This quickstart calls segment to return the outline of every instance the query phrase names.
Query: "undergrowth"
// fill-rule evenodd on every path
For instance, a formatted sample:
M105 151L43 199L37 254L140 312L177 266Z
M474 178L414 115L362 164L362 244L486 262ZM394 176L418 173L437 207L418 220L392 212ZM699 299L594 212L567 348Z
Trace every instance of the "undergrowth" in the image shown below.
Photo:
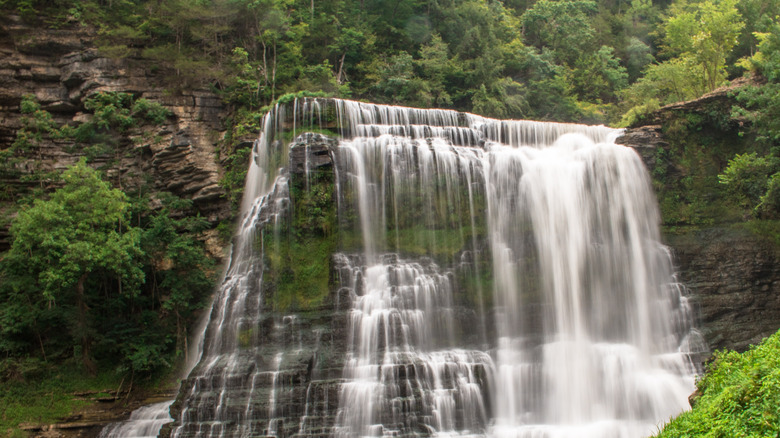
M84 372L82 365L74 364L47 367L43 365L36 366L35 375L27 377L18 374L3 382L0 394L0 435L15 436L20 432L19 426L24 423L41 424L49 424L61 421L78 410L94 402L89 396L77 394L92 393L91 396L111 395L130 386L130 379L123 374L115 371L107 371L91 376ZM8 368L5 360L1 366Z
M704 377L697 383L698 393L692 410L684 413L669 423L656 437L663 438L692 437L735 438L741 437L751 438L780 436L780 331L746 352L723 351L717 352Z

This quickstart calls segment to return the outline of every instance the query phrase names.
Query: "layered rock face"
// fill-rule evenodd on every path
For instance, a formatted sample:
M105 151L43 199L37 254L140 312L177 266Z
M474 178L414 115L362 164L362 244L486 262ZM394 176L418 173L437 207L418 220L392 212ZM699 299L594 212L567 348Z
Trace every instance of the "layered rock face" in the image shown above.
M668 243L674 250L681 280L688 289L695 309L699 327L712 350L728 348L743 351L780 329L780 263L777 246L745 230L736 230L728 228L711 228L666 236Z
M35 28L21 21L20 17L10 16L0 27L0 149L6 149L12 144L21 125L20 103L23 95L33 95L43 108L53 115L55 122L73 124L87 120L90 115L84 112L84 100L96 92L123 92L161 104L175 114L161 127L132 128L128 135L144 139L135 144L120 144L121 150L109 157L96 156L92 164L105 169L109 181L124 188L145 187L148 192L166 191L191 200L200 214L213 223L229 217L229 208L218 183L220 175L216 144L221 135L221 120L225 113L218 97L206 91L188 91L172 96L156 85L155 76L148 71L148 67L130 60L119 60L102 57L93 45L93 31L81 28L76 24L67 25L62 29ZM42 145L29 153L32 164L19 166L23 172L61 170L75 163L84 154L73 151L73 142L45 140ZM30 185L22 179L2 181L11 194ZM8 247L7 228L0 230L0 251Z

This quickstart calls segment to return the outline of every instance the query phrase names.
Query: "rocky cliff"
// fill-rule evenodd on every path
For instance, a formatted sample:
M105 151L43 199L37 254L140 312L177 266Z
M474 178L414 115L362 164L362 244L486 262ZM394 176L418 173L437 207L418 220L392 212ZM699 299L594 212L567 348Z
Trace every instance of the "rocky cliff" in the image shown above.
M56 123L75 125L90 118L84 107L85 99L98 92L123 92L161 104L174 114L162 126L134 128L126 136L138 139L133 142L120 142L120 150L110 157L98 156L92 160L92 164L103 169L110 180L126 189L144 187L147 193L166 191L193 201L198 212L213 224L230 217L229 206L218 183L221 171L216 144L223 134L223 119L225 111L219 98L211 92L192 90L171 94L159 85L159 79L150 70L150 66L131 59L112 59L101 56L94 44L94 31L70 22L59 29L38 28L24 22L19 17L9 16L0 26L0 150L10 148L22 123L20 104L23 95L33 95L43 109L51 113ZM43 143L28 155L37 171L61 170L73 164L84 154L76 151L72 141L44 139ZM2 181L5 196L0 200L5 218L13 215L12 203L15 194L30 186L23 175L32 171L34 166L21 164L22 177ZM8 247L7 219L0 226L0 251ZM212 253L222 254L213 238Z
M742 351L780 329L780 248L773 240L745 222L745 213L739 206L729 204L716 177L735 153L744 153L756 147L751 137L739 135L742 122L730 117L734 88L744 85L744 79L726 87L692 101L679 103L663 107L646 119L646 124L629 128L617 142L634 148L640 155L650 171L661 207L665 242L673 251L680 281L685 285L694 308L697 324L712 351L727 348Z

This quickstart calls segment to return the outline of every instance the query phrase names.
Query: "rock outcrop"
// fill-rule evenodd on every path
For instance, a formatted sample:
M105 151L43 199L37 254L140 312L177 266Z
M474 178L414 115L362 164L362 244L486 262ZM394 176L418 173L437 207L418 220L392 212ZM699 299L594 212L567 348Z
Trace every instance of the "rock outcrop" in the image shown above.
M51 113L56 123L73 125L90 119L84 108L84 100L98 92L123 92L161 104L174 114L163 126L133 128L126 134L138 140L137 144L120 144L121 149L109 157L96 157L92 163L105 170L108 178L116 185L130 189L144 187L147 193L166 191L193 201L195 207L200 214L214 224L231 216L219 182L221 172L216 145L222 134L222 121L225 111L219 98L208 91L186 91L171 95L158 85L158 78L148 70L148 66L130 59L112 59L102 56L94 46L94 31L70 23L61 29L36 28L23 22L19 17L10 16L0 27L0 150L10 147L21 124L20 103L24 95L33 95L44 110ZM73 142L44 139L43 144L30 154L37 171L63 170L74 163L84 154L75 150ZM20 179L2 181L7 193L17 193L30 184ZM0 251L8 246L7 221L0 225ZM0 207L8 218L13 214L6 203ZM31 171L33 165L19 165L23 172Z
M681 280L688 288L700 329L712 350L728 348L743 351L777 331L780 325L780 253L776 245L745 230L725 227L666 234L667 242L674 250Z

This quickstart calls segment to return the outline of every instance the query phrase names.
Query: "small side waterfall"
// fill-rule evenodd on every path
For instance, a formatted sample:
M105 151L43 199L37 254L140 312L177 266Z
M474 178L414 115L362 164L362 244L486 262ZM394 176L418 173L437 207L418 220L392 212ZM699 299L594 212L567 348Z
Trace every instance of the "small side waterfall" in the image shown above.
M201 361L188 378L172 411L176 420L172 436L385 437L421 436L543 438L647 436L671 416L687 409L696 370L690 356L702 345L681 286L675 281L669 252L660 244L658 212L646 170L634 151L613 143L620 131L605 127L521 121L499 121L451 111L414 109L336 100L301 99L289 107L278 106L264 118L264 130L254 148L231 265L213 306ZM299 135L310 130L329 133Z
M166 401L141 407L131 413L130 417L127 421L112 424L103 428L99 436L101 438L128 438L137 437L141 438L148 437L156 437L164 424L174 421L169 414L169 407L173 401Z

